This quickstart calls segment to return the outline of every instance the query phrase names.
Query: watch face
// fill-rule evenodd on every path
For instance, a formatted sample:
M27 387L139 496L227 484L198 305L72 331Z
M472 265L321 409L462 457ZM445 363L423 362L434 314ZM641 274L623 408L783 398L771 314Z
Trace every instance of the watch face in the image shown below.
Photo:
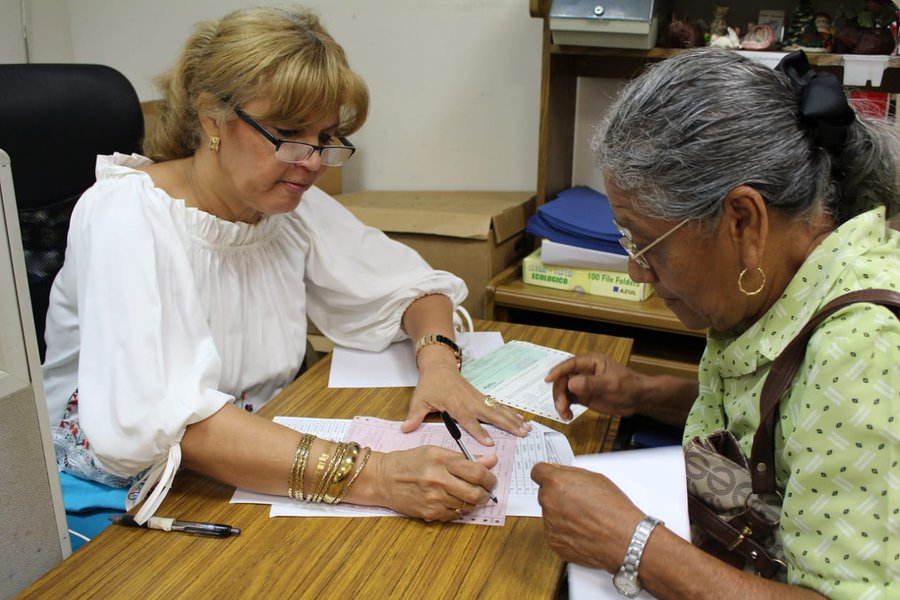
M641 587L636 577L633 575L622 570L613 575L613 582L616 589L620 594L630 597L635 597L641 592Z

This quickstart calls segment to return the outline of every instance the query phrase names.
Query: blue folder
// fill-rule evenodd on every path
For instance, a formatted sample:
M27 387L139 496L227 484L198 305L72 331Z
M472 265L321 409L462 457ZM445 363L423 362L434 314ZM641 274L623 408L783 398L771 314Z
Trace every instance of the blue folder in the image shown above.
M528 233L560 243L620 254L626 254L618 242L620 235L613 223L613 215L607 196L586 186L578 186L563 191L554 200L543 204L529 220L526 227Z

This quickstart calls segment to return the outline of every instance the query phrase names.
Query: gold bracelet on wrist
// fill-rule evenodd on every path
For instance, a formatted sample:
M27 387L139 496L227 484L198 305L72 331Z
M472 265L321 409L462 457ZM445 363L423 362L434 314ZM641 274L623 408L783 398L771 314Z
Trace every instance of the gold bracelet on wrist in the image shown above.
M303 433L294 456L289 474L289 488L288 493L289 497L300 500L304 500L304 481L305 471L311 445L316 436L307 433Z
M457 368L461 371L462 357L462 352L459 346L450 338L440 334L428 334L418 339L415 343L415 353L417 357L420 350L424 347L431 344L439 344L444 346L451 350L457 363Z
M363 449L366 452L362 459L358 460L358 464L353 474L334 501L335 504L342 502L344 498L350 490L350 488L356 480L366 465L372 453L370 446Z
M329 483L328 487L323 496L323 501L330 504L335 504L347 478L353 470L360 452L360 447L358 443L354 442L346 443L346 448L343 456Z
M317 482L317 490L310 501L316 503L323 501L326 490L327 491L334 474L338 468L348 445L341 443L336 443L334 451L331 455L327 468Z

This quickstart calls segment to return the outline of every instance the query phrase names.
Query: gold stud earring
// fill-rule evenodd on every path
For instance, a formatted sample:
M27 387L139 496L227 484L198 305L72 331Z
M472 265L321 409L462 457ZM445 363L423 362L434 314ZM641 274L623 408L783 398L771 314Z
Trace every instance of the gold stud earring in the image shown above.
M209 149L214 152L218 151L220 143L220 138L217 136L212 136L209 140Z

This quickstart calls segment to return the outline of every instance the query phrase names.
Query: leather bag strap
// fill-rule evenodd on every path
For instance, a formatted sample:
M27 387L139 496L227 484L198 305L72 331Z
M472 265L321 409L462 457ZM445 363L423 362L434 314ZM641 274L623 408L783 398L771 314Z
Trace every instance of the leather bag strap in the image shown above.
M751 537L740 531L726 521L703 501L689 493L688 499L690 522L713 539L720 543L725 550L734 554L753 565L754 571L766 578L772 578L784 564L780 561L774 559L764 547ZM721 559L726 560L720 552L710 552Z
M751 472L753 492L758 494L775 493L774 444L775 420L778 406L781 397L791 384L804 356L809 338L817 326L826 318L839 309L847 305L860 302L877 304L888 306L900 320L900 292L882 289L868 289L847 293L829 302L817 313L811 319L773 362L763 387L760 400L760 423L753 441L749 463Z

